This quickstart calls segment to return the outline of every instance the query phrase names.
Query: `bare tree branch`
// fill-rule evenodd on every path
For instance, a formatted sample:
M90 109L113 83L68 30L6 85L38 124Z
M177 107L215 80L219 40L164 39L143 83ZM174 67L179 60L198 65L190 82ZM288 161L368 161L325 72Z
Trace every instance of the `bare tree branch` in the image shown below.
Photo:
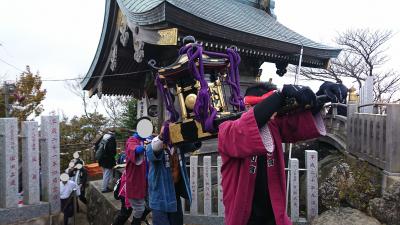
M394 71L386 71L380 68L382 66L387 62L389 58L386 54L387 49L386 44L393 36L392 30L378 30L372 31L368 29L356 29L354 30L347 30L346 32L339 34L335 41L343 50L339 57L331 61L331 64L327 70L308 68L303 68L301 71L301 75L307 79L324 81L329 80L334 81L338 81L344 78L350 78L359 84L357 85L361 87L364 80L369 76L373 76L375 87L374 86L375 101L391 101L394 95L400 86L400 74Z
M75 95L81 99L82 99L82 103L84 111L85 116L89 118L91 113L97 114L98 105L98 101L94 100L91 100L88 96L87 92L83 91L83 89L80 82L80 79L77 80L67 81L66 80L65 84L68 89Z
M338 37L336 38L336 42L343 47L345 51L349 52L363 58L365 63L368 67L368 75L371 76L373 75L373 69L383 64L387 61L387 57L384 53L387 49L382 49L387 42L393 36L391 31L379 31L381 30L372 31L368 29L357 29L355 30L349 30L343 33Z
M400 86L400 74L397 73L393 71L388 71L388 72L377 75L379 76L374 76L374 92L375 96L374 100L378 102L391 102L392 99L394 94L396 93Z
M101 100L103 106L110 120L111 125L115 127L120 126L122 122L121 118L123 113L123 106L126 105L126 104L129 99L128 97L118 96L114 97L108 96L104 96Z

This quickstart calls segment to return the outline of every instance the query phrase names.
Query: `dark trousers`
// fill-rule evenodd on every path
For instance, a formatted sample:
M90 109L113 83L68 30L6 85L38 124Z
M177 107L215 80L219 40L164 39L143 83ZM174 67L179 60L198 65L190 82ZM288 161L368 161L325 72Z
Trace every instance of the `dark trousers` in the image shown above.
M129 218L132 212L132 208L131 207L127 208L125 204L125 198L123 197L122 196L120 200L121 202L121 208L117 215L114 219L114 221L112 225L124 225L125 223Z
M73 216L74 210L73 201L72 197L69 201L69 199L61 199L61 208L64 215L64 225L67 225L68 223L68 218Z
M121 207L121 208L117 215L114 219L114 223L113 221L112 225L124 225L129 218L132 213L133 209L131 207L127 208L125 204L125 198L121 196L120 195ZM149 213L150 213L150 209L146 206L145 211L144 211L141 219L140 220L145 222L148 225L150 225L149 224L146 218Z
M183 215L181 201L179 196L177 196L177 212L172 212L172 213L156 210L152 209L153 225L183 225Z
M81 188L81 194L79 195L79 199L80 199L82 203L87 204L87 200L85 196L85 188L83 185Z
M274 225L276 224L275 221L271 220L263 222L259 221L249 221L247 225Z

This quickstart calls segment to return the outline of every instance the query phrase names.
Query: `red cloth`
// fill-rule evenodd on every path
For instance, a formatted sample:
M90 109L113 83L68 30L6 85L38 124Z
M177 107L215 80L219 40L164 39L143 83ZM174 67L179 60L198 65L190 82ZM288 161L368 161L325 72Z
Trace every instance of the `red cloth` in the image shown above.
M127 141L125 146L126 162L126 197L130 199L144 199L146 195L147 191L146 166L146 161L144 153L138 154L137 155L135 151L137 146L141 145L141 141L137 138L133 137L129 137Z
M127 197L126 199L126 170L125 170L122 175L121 178L120 183L119 196L121 196L125 198L125 207L127 208L131 207L130 203L128 199Z
M244 98L244 102L246 105L250 105L253 106L257 104L262 101L262 100L267 98L272 95L272 94L276 92L276 90L274 90L269 92L268 92L261 96L245 96Z
M253 109L251 109L235 121L226 121L219 126L218 141L218 150L222 158L223 164L221 169L222 177L223 200L225 207L225 221L226 225L246 225L251 214L256 177L256 171L251 169L251 167L257 166L256 156L264 155L269 160L274 160L273 166L265 166L268 182L269 192L276 222L277 225L289 225L291 222L287 215L285 208L286 190L284 165L284 158L282 148L282 142L294 142L314 138L325 133L325 129L319 114L315 120L310 111L274 118L264 127L261 130L265 131L262 138L254 116Z

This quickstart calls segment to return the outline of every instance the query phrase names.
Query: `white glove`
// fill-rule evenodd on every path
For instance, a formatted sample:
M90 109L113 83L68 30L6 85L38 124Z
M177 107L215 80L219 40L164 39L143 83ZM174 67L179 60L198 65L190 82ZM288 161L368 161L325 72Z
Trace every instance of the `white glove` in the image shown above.
M158 152L162 150L164 145L163 141L160 140L158 136L156 136L156 137L152 139L151 145L152 149L154 152Z

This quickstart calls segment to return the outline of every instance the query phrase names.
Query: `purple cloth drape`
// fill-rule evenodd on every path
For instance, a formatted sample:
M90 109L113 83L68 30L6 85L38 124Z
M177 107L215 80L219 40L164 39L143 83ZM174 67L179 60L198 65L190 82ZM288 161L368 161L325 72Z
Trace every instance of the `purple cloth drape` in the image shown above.
M193 76L200 84L200 88L194 108L195 119L203 125L205 131L209 132L213 132L216 130L214 126L214 119L216 118L217 112L210 102L210 94L208 88L208 84L204 77L203 53L211 57L224 58L228 59L230 63L229 68L227 72L228 74L226 82L229 85L231 92L229 103L239 111L243 111L245 107L244 106L243 98L240 93L239 74L239 66L241 58L234 48L228 48L225 53L221 53L206 51L204 51L202 45L198 43L193 43L182 47L179 51L180 55L186 54L188 57L188 68ZM164 88L158 75L156 78L156 83L164 99L167 109L170 114L170 118L164 124L163 138L165 143L169 143L169 122L176 122L180 116L175 109L172 100L171 94L168 89Z

